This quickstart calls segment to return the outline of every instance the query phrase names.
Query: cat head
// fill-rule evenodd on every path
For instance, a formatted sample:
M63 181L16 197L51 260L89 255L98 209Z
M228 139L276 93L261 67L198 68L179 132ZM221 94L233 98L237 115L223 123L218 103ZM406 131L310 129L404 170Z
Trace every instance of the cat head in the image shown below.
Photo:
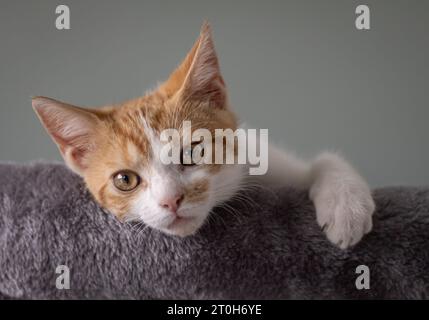
M239 187L242 171L239 166L231 164L163 164L159 158L159 153L164 144L160 136L164 129L180 129L184 120L191 121L193 131L203 127L214 134L215 129L236 129L237 121L228 103L226 88L222 77L209 26L204 25L196 42L184 60L165 82L153 91L142 97L114 106L107 106L95 109L88 109L74 106L45 97L35 97L32 101L33 106L41 121L57 145L67 165L84 179L89 190L99 203L122 220L141 220L147 225L173 235L186 236L194 233L205 221L213 207L231 197ZM192 145L180 147L182 152L193 149Z

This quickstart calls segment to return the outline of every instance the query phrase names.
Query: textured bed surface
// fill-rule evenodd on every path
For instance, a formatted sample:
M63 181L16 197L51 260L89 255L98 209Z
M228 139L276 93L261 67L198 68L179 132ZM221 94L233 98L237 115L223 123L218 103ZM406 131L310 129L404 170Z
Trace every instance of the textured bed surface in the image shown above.
M218 208L208 223L194 236L183 239L169 236L148 228L140 233L130 224L122 224L92 201L81 180L62 165L41 163L28 165L0 164L0 297L49 299L60 298L130 298L134 299L161 298L221 299L238 298L246 299L313 298L429 298L429 189L409 188L384 188L373 191L377 206L374 220L374 230L355 247L345 251L336 248L328 242L316 222L314 209L305 192L286 189L268 191L258 190L248 194L258 204L230 203L240 214L234 214ZM58 290L55 285L58 276L55 272L57 265L67 265L70 270L70 290ZM370 290L356 290L355 282L359 275L355 272L358 265L367 265L370 271Z

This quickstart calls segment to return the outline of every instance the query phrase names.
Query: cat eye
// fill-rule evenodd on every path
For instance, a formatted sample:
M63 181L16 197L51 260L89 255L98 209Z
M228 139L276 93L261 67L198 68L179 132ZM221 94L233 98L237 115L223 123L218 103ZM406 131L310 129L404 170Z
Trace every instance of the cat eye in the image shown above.
M139 185L141 180L139 176L136 173L129 170L126 170L115 173L113 176L113 183L116 188L121 191L128 192L133 190Z
M180 157L181 163L184 166L192 166L196 165L200 163L204 156L204 147L202 143L200 142L194 142L189 146L182 149ZM195 163L194 160L198 160Z

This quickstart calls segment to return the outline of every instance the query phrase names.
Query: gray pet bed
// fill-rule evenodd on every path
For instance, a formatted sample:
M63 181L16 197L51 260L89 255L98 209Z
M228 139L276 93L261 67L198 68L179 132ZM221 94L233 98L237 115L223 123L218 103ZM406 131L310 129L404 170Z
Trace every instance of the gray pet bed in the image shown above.
M258 207L237 203L230 203L241 213L235 216L219 208L197 235L183 239L165 235L149 228L140 233L128 224L122 224L92 201L79 178L60 164L40 164L26 165L2 164L0 168L0 298L62 299L67 298L130 298L134 299L163 298L219 299L338 298L366 299L371 298L429 298L429 190L414 188L385 188L374 191L377 209L374 219L374 230L355 247L346 251L338 249L329 243L316 223L314 209L305 192L286 189L267 191L260 190L248 195L254 199ZM357 290L355 283L357 276L356 267L360 265L367 265L370 271L370 289ZM57 265L67 265L70 270L70 289L56 289Z

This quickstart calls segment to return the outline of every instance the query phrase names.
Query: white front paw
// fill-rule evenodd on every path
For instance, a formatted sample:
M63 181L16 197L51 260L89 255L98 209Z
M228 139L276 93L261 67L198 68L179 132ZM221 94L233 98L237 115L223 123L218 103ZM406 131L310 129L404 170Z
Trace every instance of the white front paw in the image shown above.
M360 241L362 237L372 229L372 215L375 209L375 205L369 188L364 182L357 178L357 181L350 180L347 182L332 181L326 180L321 184L313 186L310 192L310 196L315 204L318 224L320 225L330 241L344 250Z

